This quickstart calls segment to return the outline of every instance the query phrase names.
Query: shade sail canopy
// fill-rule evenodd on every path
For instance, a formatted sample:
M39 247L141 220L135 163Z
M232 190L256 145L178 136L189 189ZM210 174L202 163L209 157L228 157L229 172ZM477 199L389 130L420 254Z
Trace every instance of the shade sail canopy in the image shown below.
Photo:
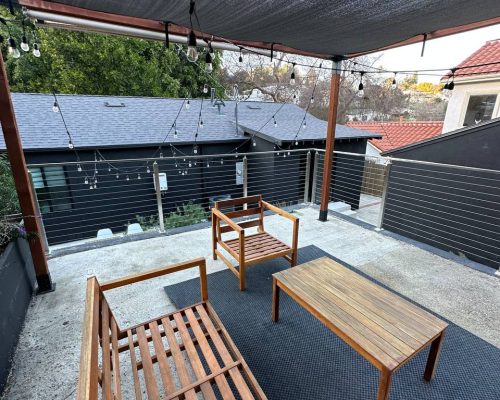
M349 56L372 52L389 47L422 41L425 34L430 39L494 24L500 23L500 0L351 0L195 0L199 24L193 16L194 28L207 34L226 39L238 44L270 49L273 43L274 49L327 58L338 55ZM161 21L169 21L174 32L183 34L190 25L188 0L61 0L57 1L19 0L21 4L34 8L54 11L76 16L112 21L126 25L138 25L158 30L163 29ZM114 16L127 18L109 19L110 14Z

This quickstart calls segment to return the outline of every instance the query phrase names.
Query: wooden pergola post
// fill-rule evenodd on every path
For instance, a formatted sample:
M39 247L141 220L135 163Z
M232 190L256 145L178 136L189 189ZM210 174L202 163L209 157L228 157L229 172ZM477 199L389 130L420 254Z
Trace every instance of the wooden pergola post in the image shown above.
M323 175L321 195L319 219L321 221L327 221L329 197L330 191L333 156L336 127L338 104L339 98L340 76L340 64L341 58L336 58L333 60L332 75L330 89L330 94L328 116L327 133L325 149L325 158L323 168Z
M7 74L2 55L0 51L0 121L17 193L26 231L32 233L36 233L36 237L29 241L30 249L36 276L38 287L38 293L42 293L50 291L54 289L49 270L47 261L42 242L42 231L36 210L37 210L28 172L21 141L17 125L9 87Z

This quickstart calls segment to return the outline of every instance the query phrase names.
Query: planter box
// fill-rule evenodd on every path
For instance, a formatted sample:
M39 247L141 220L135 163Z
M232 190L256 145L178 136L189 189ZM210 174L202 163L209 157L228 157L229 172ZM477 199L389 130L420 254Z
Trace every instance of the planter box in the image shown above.
M12 358L23 324L25 317L35 286L36 281L30 252L28 243L23 239L19 239L8 245L4 252L0 256L0 367L0 397L5 385L11 366Z

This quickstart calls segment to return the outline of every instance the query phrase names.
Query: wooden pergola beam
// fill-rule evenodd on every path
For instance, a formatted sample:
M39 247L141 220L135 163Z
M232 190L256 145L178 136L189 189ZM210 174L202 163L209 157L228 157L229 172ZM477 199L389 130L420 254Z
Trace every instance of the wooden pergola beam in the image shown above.
M331 175L334 153L333 155L336 130L337 115L339 99L340 77L340 65L341 59L339 58L334 60L333 65L332 76L330 86L330 94L328 114L327 131L325 150L325 158L323 168L323 175L321 195L319 220L323 222L327 220L331 180Z
M25 228L27 232L37 234L34 238L29 241L30 248L38 286L38 293L42 293L52 291L55 285L52 282L44 249L42 242L42 231L34 196L31 185L15 115L5 65L0 51L0 121L17 193L22 214Z

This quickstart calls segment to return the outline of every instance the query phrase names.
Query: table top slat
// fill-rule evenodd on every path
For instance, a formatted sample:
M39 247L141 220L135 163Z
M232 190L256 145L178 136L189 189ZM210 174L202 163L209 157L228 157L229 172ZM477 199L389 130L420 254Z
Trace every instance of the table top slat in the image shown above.
M321 258L274 274L279 286L283 289L335 333L379 368L396 369L431 341L448 326L445 322L406 300L343 266L327 257Z

